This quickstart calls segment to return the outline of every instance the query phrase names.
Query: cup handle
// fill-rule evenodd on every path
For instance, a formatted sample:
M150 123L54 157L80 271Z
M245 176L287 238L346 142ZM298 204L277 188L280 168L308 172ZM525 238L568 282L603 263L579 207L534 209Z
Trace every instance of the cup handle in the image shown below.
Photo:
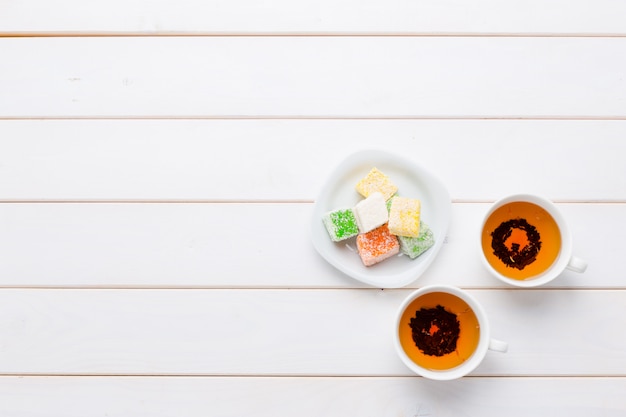
M491 350L501 352L503 353L508 351L508 343L506 342L494 339L490 339L488 349Z
M567 269L580 273L586 272L585 271L587 267L587 261L584 260L580 258L573 256L572 256L569 261L566 267Z

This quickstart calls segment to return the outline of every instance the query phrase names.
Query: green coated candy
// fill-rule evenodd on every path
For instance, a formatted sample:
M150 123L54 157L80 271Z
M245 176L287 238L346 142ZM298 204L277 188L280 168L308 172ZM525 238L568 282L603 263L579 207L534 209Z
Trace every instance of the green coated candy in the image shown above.
M411 259L415 259L435 244L435 240L434 235L431 229L424 222L420 222L420 231L418 237L413 237L397 236L400 244L400 249L402 253L408 255Z
M332 240L337 242L343 240L356 236L359 232L355 216L352 209L348 208L349 209L339 209L328 212L323 217L323 222Z

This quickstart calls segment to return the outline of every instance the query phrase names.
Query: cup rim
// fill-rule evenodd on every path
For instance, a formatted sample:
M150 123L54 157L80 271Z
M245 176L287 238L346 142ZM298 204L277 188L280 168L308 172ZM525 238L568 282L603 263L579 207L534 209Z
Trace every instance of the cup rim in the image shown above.
M483 264L492 275L501 281L510 285L521 287L536 287L549 283L560 275L565 269L572 256L572 238L570 230L563 216L557 206L550 200L540 195L527 193L518 193L503 197L493 203L483 217L480 227L478 237L480 256ZM498 272L488 261L482 248L482 235L486 222L495 210L504 205L513 202L527 202L535 204L546 210L554 219L559 229L561 236L561 247L557 258L547 270L534 277L523 280L517 280L506 276Z
M405 298L397 310L394 327L394 344L397 352L400 358L407 367L415 373L426 378L437 380L451 380L460 378L470 373L481 363L485 356L489 346L490 338L490 328L486 313L480 303L471 295L461 288L449 285L429 285L420 288L414 291ZM434 292L441 292L448 293L460 298L470 306L474 312L479 323L480 328L479 341L475 350L469 358L459 365L453 368L444 370L432 370L422 367L409 358L401 344L399 334L400 322L404 312L411 302L423 295Z

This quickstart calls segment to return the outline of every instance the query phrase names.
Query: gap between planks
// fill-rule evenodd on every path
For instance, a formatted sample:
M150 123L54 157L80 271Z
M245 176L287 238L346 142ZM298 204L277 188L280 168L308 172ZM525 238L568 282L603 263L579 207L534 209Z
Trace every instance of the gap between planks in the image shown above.
M202 286L182 285L178 286L166 285L131 285L127 286L121 285L93 285L89 286L67 285L52 286L48 285L32 285L28 286L8 285L0 285L0 291L79 291L83 292L100 291L151 291L219 291L258 292L262 291L283 292L300 292L304 291L311 292L338 291L395 291L414 292L420 286L409 286L396 288L329 286L308 286L296 287L274 286ZM490 286L473 286L463 285L458 288L470 291L488 291L549 292L563 291L578 292L603 292L626 291L626 287L594 287L554 286L548 287L544 286L534 287Z
M219 379L223 378L234 379L304 379L310 380L315 379L323 380L328 379L411 379L417 378L423 379L423 377L415 375L398 375L394 374L366 375L331 375L309 374L198 374L160 374L138 373L123 374L113 373L24 373L0 373L0 378L115 378L123 378L134 379L151 378L174 379ZM494 379L498 380L511 379L571 380L576 379L583 380L606 379L615 380L626 379L626 375L612 375L596 374L580 375L527 374L523 375L467 375L462 379Z
M461 32L349 32L330 31L324 32L303 31L257 32L221 32L199 31L118 31L95 31L91 32L71 31L66 32L58 31L24 31L22 32L0 32L0 38L49 37L172 37L417 37L460 37L481 38L486 37L509 38L626 38L626 33L603 33L599 32L585 33L560 33L538 32L534 33L498 32L485 32L481 33Z
M275 199L195 199L191 200L179 199L93 199L86 200L78 199L60 199L56 200L34 199L4 199L0 198L0 204L130 204L216 204L269 204L314 204L316 200L310 199L287 199L283 200ZM596 199L592 200L574 199L553 199L552 202L558 204L586 204L593 205L597 204L608 205L615 205L626 204L626 200L618 199ZM496 200L478 199L452 199L451 204L492 204Z
M90 115L86 116L78 115L56 116L40 116L0 116L0 121L23 120L47 121L52 120L178 120L298 120L344 121L359 120L378 121L393 120L420 120L427 121L431 120L452 121L478 120L489 121L570 121L626 121L626 115L603 116L573 115L566 116L550 115L543 116L535 115L524 116L518 115L452 115L448 116L426 115L399 115L395 116L383 115L340 115L336 116L326 115L206 115L156 115L152 116L142 115L132 115L124 116L120 115L106 116Z

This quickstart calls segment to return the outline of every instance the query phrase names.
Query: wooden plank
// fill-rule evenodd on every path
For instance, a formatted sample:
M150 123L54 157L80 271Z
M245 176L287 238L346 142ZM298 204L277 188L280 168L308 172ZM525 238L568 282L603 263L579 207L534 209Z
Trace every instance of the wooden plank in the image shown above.
M404 155L442 179L453 199L492 201L513 192L532 192L560 201L626 201L626 189L623 185L626 169L623 158L626 153L626 120L235 120L0 120L0 200L282 200L313 201L331 172L343 159L359 149L378 148Z
M626 117L623 98L626 94L626 37L584 38L399 37L243 37L192 37L0 38L0 55L3 59L0 75L0 117L300 117L448 117L459 118Z
M283 0L271 0L260 3L251 0L221 1L184 0L176 2L142 0L97 2L82 2L74 0L62 0L52 3L39 0L29 0L17 2L1 2L0 33L23 34L94 34L110 34L123 33L146 34L181 33L187 34L260 33L305 33L324 34L328 33L439 34L625 34L622 16L626 15L626 8L622 2L603 0L498 1L494 0L479 0L468 3L446 0L431 2L425 0L384 2L380 0L300 1L296 3Z
M170 204L0 204L0 286L8 287L152 287L255 288L259 287L316 288L351 288L365 286L329 266L316 252L310 240L311 205L267 203L247 204ZM626 210L626 204L558 204L572 230L575 255L587 259L590 268L583 274L566 271L549 286L561 288L626 288L626 283L609 260L621 257L621 238L626 232L623 220ZM478 258L478 230L482 217L488 210L489 204L454 204L446 241L433 264L411 287L444 282L466 287L501 287L505 285L489 275ZM609 235L598 230L612 230Z
M10 375L37 374L154 375L255 376L405 376L412 375L396 355L392 340L393 325L396 309L411 290L166 290L5 290L0 290L0 337L1 341L0 374ZM509 342L509 353L490 352L472 375L493 376L626 376L626 351L623 338L615 337L615 330L626 326L626 291L584 290L557 291L549 290L471 290L491 318L492 337Z
M438 384L419 378L394 377L378 378L299 378L295 377L265 378L197 377L192 378L96 377L0 377L0 412L6 415L29 417L56 417L60 410L84 417L148 415L156 417L179 415L194 417L217 415L226 417L248 415L273 417L278 415L319 416L437 416L441 417L468 416L501 417L503 413L511 417L541 416L550 417L563 412L572 417L585 417L591 415L610 417L623 416L626 411L623 396L626 385L626 378L470 378Z

